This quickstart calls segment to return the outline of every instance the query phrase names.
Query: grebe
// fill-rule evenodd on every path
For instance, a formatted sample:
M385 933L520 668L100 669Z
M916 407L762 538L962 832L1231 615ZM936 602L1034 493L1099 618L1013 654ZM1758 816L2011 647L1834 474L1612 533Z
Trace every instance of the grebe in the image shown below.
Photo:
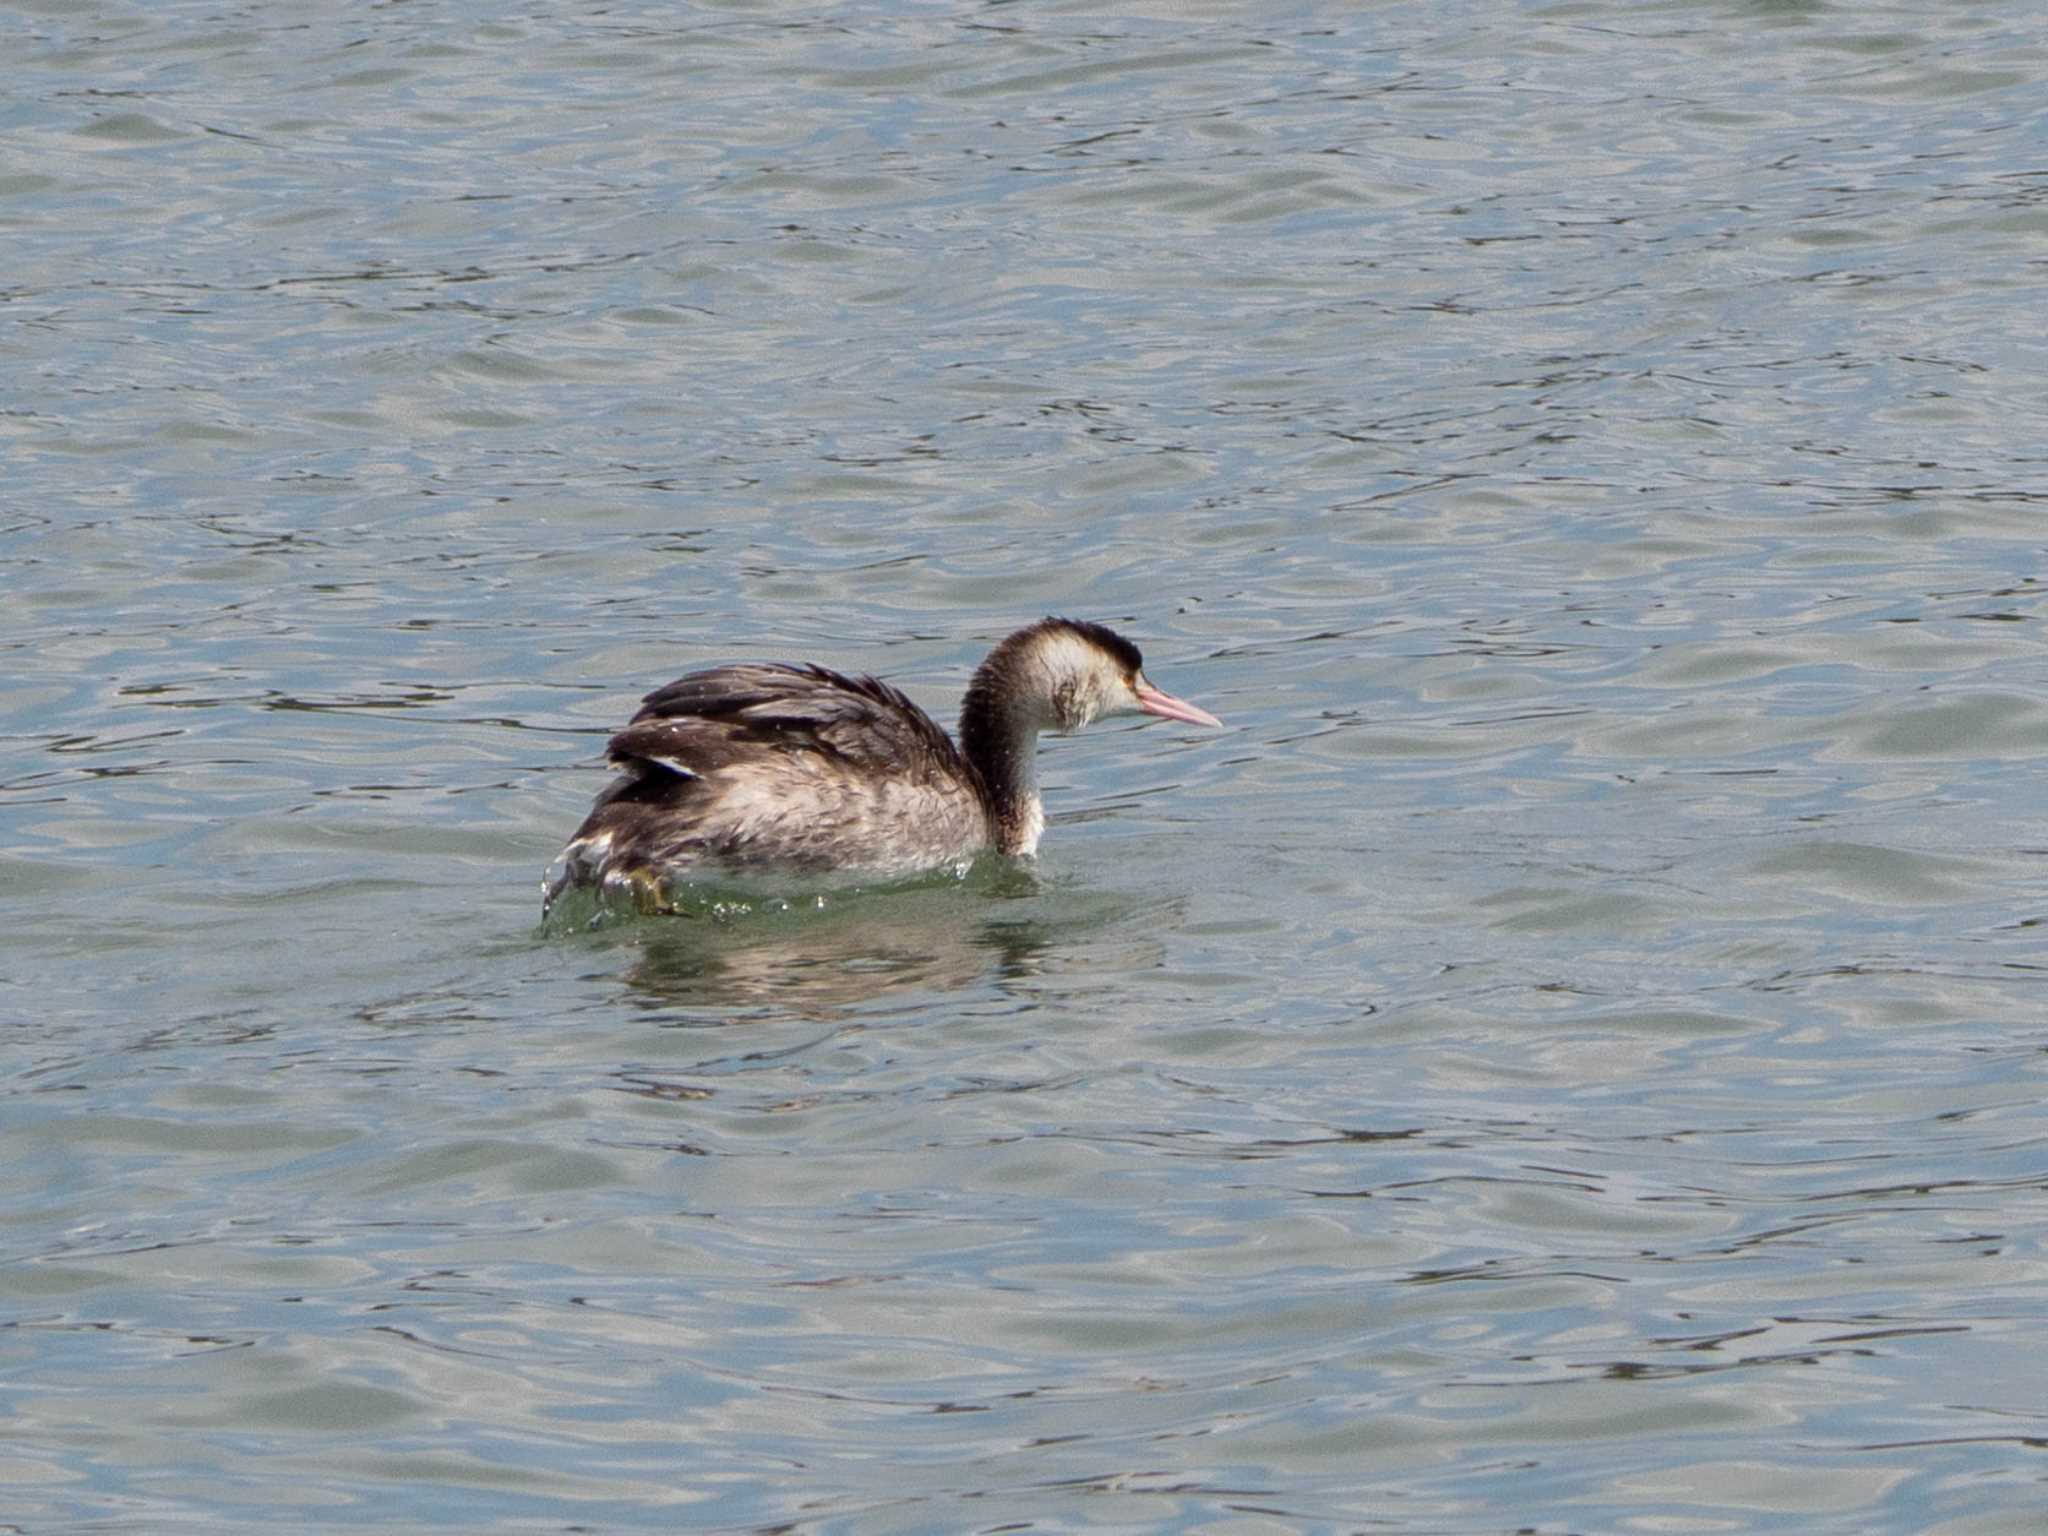
M959 744L901 692L871 676L849 677L816 665L740 664L694 672L653 692L607 751L623 775L601 793L545 879L543 914L566 888L587 885L627 896L644 911L666 910L668 883L701 875L792 874L888 878L967 861L988 847L1014 857L1034 854L1045 822L1035 776L1035 739L1042 730L1073 732L1104 713L1140 712L1208 727L1222 724L1207 711L1161 692L1144 677L1139 648L1104 625L1050 617L1007 636L984 660L969 683L960 712Z

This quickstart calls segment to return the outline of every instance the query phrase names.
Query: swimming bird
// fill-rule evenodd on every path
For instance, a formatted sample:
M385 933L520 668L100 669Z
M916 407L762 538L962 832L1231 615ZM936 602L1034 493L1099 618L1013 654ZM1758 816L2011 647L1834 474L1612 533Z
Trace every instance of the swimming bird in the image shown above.
M543 912L568 888L592 885L648 911L667 910L673 883L753 874L889 878L965 863L987 848L1012 857L1034 854L1045 823L1035 772L1036 737L1043 731L1074 732L1103 714L1140 712L1190 724L1220 726L1215 715L1159 690L1144 676L1139 648L1101 624L1049 616L1002 639L974 673L962 701L958 743L903 693L872 676L848 676L817 665L739 664L693 672L651 693L607 750L622 775L606 788L547 874Z

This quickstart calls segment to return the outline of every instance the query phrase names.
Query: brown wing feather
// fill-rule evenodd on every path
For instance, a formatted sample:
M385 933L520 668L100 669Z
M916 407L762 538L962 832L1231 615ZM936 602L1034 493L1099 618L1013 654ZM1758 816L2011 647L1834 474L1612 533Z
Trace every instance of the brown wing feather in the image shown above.
M647 695L628 728L613 738L608 750L615 761L652 763L700 775L761 749L823 752L856 765L900 771L959 771L961 761L949 736L900 691L870 676L849 677L821 667L745 663L689 674Z

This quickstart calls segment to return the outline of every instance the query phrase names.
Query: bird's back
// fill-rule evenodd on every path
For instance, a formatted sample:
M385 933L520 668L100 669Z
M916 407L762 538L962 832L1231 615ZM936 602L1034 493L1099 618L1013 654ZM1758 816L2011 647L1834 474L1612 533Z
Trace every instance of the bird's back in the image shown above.
M632 886L646 905L648 888L697 872L896 875L970 857L989 840L988 816L976 778L946 733L899 691L871 677L850 677L816 666L741 664L692 673L648 694L630 724L609 742L609 755L624 776L602 795L565 850L549 893L580 883Z

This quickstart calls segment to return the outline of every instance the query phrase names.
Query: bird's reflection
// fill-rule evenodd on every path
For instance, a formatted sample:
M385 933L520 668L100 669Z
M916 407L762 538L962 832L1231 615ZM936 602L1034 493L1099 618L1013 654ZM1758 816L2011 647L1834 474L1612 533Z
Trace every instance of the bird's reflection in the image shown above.
M836 1015L899 990L952 990L965 987L991 973L1020 977L1034 974L1036 958L1050 941L1052 930L1045 924L994 922L961 913L940 921L927 916L915 924L873 917L779 934L703 928L671 921L664 932L651 936L625 979L645 998L661 1005L719 1006L773 1005L781 1011L820 1017Z
M934 881L895 890L838 892L822 898L711 897L658 917L609 912L586 930L590 943L629 945L639 953L623 978L649 1007L733 1010L763 1007L803 1017L834 1018L899 991L954 991L987 979L1000 983L1028 980L1058 966L1052 951L1116 920L1126 902L1056 891L1026 867L976 869L966 881Z

